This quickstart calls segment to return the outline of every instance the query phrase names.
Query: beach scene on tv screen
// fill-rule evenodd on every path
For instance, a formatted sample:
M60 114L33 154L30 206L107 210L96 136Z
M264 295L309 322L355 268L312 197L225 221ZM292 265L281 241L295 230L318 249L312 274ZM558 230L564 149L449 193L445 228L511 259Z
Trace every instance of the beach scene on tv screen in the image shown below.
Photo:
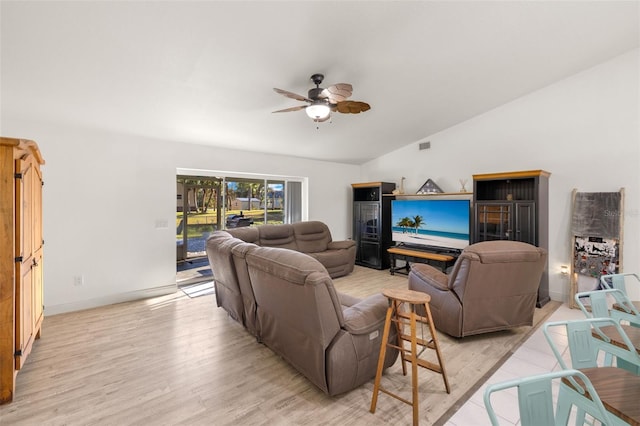
M469 228L470 213L468 200L392 200L392 241L408 244L460 249L467 247L470 239Z

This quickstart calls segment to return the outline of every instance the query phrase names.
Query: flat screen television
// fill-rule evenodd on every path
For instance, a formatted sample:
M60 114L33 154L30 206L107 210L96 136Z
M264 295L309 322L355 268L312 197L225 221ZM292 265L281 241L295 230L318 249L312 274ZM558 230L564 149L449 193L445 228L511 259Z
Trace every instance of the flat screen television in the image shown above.
M396 244L401 243L408 246L418 246L434 249L462 250L470 244L470 200L432 199L400 199L392 201L391 209L392 231L392 239Z

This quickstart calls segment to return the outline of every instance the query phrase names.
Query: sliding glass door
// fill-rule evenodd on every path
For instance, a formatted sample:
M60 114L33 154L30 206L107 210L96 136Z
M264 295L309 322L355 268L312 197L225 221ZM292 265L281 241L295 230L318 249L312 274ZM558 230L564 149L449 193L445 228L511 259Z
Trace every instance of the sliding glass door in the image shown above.
M177 181L176 237L177 251L177 261L182 262L206 256L205 241L212 231L239 227L300 222L304 216L303 186L304 178L289 179L283 178L244 176L240 173L236 176L226 173L224 175L210 176L178 174Z
M264 192L265 184L264 180L229 177L225 177L226 219L225 228L232 228L244 226L249 226L252 224L259 225L265 223L264 214Z
M223 229L222 225L223 211L222 205L223 195L221 191L223 180L219 178L192 176L177 176L176 238L177 252L177 261L183 261L192 258L205 256L204 242L211 232L217 229Z

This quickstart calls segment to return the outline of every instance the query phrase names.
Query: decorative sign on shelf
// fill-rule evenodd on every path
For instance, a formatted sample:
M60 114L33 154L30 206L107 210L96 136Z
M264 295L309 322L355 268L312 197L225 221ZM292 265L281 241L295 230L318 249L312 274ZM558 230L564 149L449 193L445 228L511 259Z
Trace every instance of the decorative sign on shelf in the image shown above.
M428 179L416 193L417 195L430 194L443 193L442 189L432 180Z

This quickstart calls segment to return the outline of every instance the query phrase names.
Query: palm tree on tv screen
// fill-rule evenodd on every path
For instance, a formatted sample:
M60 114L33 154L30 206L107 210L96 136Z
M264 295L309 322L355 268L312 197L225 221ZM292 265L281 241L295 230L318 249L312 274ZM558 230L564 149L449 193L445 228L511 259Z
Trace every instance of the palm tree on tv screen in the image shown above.
M418 215L417 215L413 217L413 225L415 229L415 232L417 235L418 231L418 230L423 223L423 219L422 216Z
M398 221L397 226L401 227L403 231L403 234L407 232L407 228L413 227L413 223L409 217L405 217Z

